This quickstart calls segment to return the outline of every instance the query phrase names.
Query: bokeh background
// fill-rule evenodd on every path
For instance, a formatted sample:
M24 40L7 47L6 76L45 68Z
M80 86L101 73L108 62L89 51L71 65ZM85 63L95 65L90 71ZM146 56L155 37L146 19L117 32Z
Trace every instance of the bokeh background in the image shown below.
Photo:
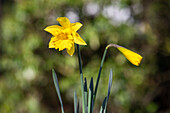
M84 26L78 31L82 38L87 42L87 46L81 46L81 50L83 65L83 69L84 75L89 83L91 76L96 80L100 63L105 46L110 43L113 43L121 45L139 53L144 57L140 66L138 67L134 66L120 53L115 48L110 48L107 55L102 72L95 108L95 113L98 113L103 100L107 93L107 83L109 76L109 71L111 67L113 70L113 83L108 108L108 113L170 113L170 1L166 0L81 0L1 0L0 3L0 113L60 113L60 106L52 79L51 70L53 67L56 71L59 79L59 83L64 104L65 110L68 113L73 112L73 91L76 90L80 100L80 83L78 65L77 54L71 57L64 51L60 52L56 50L47 48L51 35L43 30L47 26L57 24L56 18L62 16L66 16L73 22L80 21Z

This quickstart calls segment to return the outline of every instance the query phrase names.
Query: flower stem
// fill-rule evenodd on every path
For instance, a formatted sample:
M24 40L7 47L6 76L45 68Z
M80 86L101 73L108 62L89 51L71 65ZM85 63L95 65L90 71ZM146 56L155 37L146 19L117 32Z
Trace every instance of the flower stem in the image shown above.
M93 95L93 105L95 102L95 100L97 92L99 82L102 69L103 65L106 55L108 47L106 47L103 55L100 67L97 79L95 87L95 91Z
M81 56L79 46L77 43L78 58L79 64L80 76L81 84L82 98L82 105L83 113L85 113L85 100L84 91L83 78L82 65L81 60Z

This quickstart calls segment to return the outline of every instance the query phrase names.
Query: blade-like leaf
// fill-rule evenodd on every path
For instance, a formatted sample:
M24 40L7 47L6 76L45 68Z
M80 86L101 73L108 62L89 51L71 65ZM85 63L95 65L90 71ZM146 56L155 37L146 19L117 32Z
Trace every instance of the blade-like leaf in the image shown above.
M79 113L79 100L78 102L77 109L77 113Z
M53 68L52 71L53 79L56 90L56 91L58 95L58 96L61 106L62 113L64 113L64 110L62 101L60 92L59 87L57 76Z
M106 98L108 97L105 97L101 107L100 110L100 112L98 113L103 113L105 106L106 102Z
M111 89L112 81L112 69L110 69L109 81L108 86L108 92L105 106L104 111L104 113L106 113L107 109L107 104L109 97Z
M85 106L87 109L84 111L88 112L87 111L88 108L87 108L87 100L88 102L87 97L87 92L88 94L87 89L87 81L85 76L84 89L84 91L85 95L84 93L85 99Z
M88 105L88 113L93 113L93 78L92 76L90 83L89 92Z
M85 76L84 87L84 91L87 92L87 81Z
M112 69L110 69L109 81L108 86L108 90L107 101L108 101L111 89L112 81Z
M75 91L74 92L74 113L77 113L77 95Z

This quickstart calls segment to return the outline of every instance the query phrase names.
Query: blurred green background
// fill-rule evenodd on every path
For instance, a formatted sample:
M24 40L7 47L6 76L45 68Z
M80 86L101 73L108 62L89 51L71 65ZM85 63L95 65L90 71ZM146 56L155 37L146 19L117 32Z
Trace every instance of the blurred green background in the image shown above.
M113 83L109 100L108 111L110 113L170 113L170 28L170 1L166 0L81 0L1 0L0 3L0 113L60 113L60 106L52 79L51 70L53 67L56 71L59 79L59 83L64 104L65 110L68 113L73 112L73 91L76 90L80 99L80 83L78 65L77 54L71 57L64 51L60 52L57 50L47 48L51 35L43 30L47 26L57 24L56 18L62 16L66 16L73 22L80 22L84 25L79 31L79 33L83 39L87 42L87 46L81 46L81 50L83 65L83 69L84 75L89 83L91 76L96 80L100 63L105 46L110 43L113 43L121 45L139 53L144 57L140 66L138 67L134 66L120 53L115 48L110 48L107 55L102 72L95 108L95 113L98 113L103 100L107 93L107 83L109 76L109 71L111 67L113 70Z

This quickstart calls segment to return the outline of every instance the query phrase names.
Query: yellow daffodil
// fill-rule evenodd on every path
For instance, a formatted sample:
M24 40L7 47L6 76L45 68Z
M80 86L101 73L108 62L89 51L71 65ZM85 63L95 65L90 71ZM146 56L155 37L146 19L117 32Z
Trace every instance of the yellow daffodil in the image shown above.
M123 47L119 46L116 48L122 53L123 53L124 56L133 64L137 66L139 66L140 63L142 59L142 58L143 57L138 54Z
M54 25L46 27L44 30L52 34L53 35L49 43L49 48L52 48L59 49L59 51L66 49L68 54L72 56L74 54L75 48L74 43L81 45L86 45L86 43L80 36L76 31L82 26L82 24L78 22L74 23L70 23L69 19L65 17L58 17L56 20L59 22L61 26L58 25Z

